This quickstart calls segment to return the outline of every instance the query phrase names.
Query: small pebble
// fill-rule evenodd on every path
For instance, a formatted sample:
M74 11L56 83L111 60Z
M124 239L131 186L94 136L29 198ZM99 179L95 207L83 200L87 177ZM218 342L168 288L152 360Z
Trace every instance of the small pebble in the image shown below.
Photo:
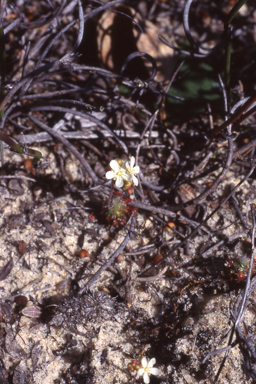
M158 255L155 255L152 261L152 263L153 265L160 261L162 258L163 260L163 256L160 254L156 254Z
M30 159L25 159L24 162L24 166L26 170L32 170L33 166L32 160Z
M27 245L25 241L24 243L23 239L22 241L20 241L18 246L18 250L21 256L22 256L26 253L27 249Z
M117 257L116 261L117 263L121 263L124 259L124 255L122 254L121 254Z
M79 254L80 257L83 258L89 258L90 256L89 252L87 250L83 249L82 249Z

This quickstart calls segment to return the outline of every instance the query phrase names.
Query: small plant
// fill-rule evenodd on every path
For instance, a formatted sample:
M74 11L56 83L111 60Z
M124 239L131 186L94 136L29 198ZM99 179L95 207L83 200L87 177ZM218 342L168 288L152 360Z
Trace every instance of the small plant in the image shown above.
M137 379L141 376L143 376L143 380L145 384L149 384L150 380L150 375L155 375L155 376L159 375L159 370L158 368L154 368L153 365L155 365L156 361L155 357L148 361L146 357L142 357L139 363L137 360L133 360L128 364L128 368L131 373L138 371L137 372L135 378Z
M245 256L240 257L236 255L234 256L230 256L228 261L224 264L228 269L229 276L230 275L234 275L237 281L242 281L246 279L250 262L249 258ZM253 276L256 272L256 270L255 265L253 265L252 270L252 271ZM255 262L256 260L252 260Z
M134 359L131 361L132 362L128 364L128 368L130 372L134 372L139 370L141 367L141 365L137 362L138 361Z
M128 205L132 200L129 196L128 192L127 191L121 192L123 191L117 191L113 192L113 197L108 205L106 209L106 216L107 222L115 226L115 227L122 226L126 224L130 216L133 212L137 210L137 209Z
M108 222L116 227L126 224L130 216L137 209L129 206L128 203L132 201L133 195L132 196L133 190L132 185L138 186L138 180L136 176L140 171L139 165L135 165L135 159L132 155L130 162L120 159L112 160L109 165L107 169L106 176L107 179L115 181L115 187L124 189L121 191L114 191L112 183L112 192L109 199L108 204L105 215Z
M143 380L145 384L148 384L150 381L150 375L155 375L155 376L159 375L159 369L152 366L154 366L156 362L156 361L155 357L148 361L146 357L143 357L141 360L141 369L140 367L137 373L137 377L143 376Z
M126 214L127 214L127 207L126 203L122 197L120 196L114 196L112 200L112 204L109 210L108 215L108 216L113 218L115 219L119 219Z

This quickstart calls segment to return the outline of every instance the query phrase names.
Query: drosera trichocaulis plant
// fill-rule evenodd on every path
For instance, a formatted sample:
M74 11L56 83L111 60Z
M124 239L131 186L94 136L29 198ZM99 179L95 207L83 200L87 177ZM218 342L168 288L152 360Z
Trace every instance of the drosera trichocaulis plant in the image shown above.
M121 225L125 225L131 214L138 209L127 205L134 199L133 190L134 192L133 185L138 186L138 180L136 176L140 171L139 165L135 165L135 159L132 155L130 162L122 159L111 160L108 167L107 166L106 178L112 181L112 190L109 198L107 210L106 214L106 218L108 222L117 227ZM114 191L114 182L116 187L119 191Z
M250 260L247 256L241 256L233 254L229 255L228 259L225 264L226 268L227 268L228 274L231 279L235 279L235 281L240 282L246 280L249 268ZM255 264L256 260L254 257L253 261L254 263L252 269L252 275L255 275L256 271L256 269Z
M140 362L137 362L137 360L133 360L128 364L128 368L131 373L136 372L136 374L135 379L133 380L133 384L137 378L138 380L141 376L142 377L145 384L149 384L150 382L150 376L153 375L157 376L160 374L160 370L153 366L157 363L155 358L148 360L145 356L140 359Z

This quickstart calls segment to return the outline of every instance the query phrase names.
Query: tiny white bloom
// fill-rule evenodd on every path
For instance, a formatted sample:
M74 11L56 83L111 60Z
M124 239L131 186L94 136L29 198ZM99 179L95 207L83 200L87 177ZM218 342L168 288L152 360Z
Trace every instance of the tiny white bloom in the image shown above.
M143 379L145 384L149 384L150 380L149 376L152 375L156 375L156 377L159 373L159 369L153 367L153 366L156 362L156 359L154 358L150 359L152 360L147 361L146 357L143 357L141 361L142 368L139 369L137 373L137 376L143 376Z
M129 181L129 177L126 172L126 169L121 166L118 162L117 160L112 160L109 165L112 170L107 172L106 174L106 178L115 180L115 183L116 187L120 188L123 187L124 183L124 179L125 181Z
M134 183L136 187L137 185L138 187L138 180L135 176L137 173L138 175L140 171L140 167L138 165L134 166L135 164L135 159L133 155L130 160L130 163L128 162L125 163L125 166L127 174L129 178L129 181Z

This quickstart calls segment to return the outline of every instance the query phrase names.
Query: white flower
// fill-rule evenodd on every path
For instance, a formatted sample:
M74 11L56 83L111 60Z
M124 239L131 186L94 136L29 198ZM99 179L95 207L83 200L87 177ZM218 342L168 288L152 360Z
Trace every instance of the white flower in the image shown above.
M138 179L134 176L140 172L140 169L138 165L134 166L135 164L135 158L132 156L130 160L130 163L128 162L125 163L123 159L112 160L109 165L112 170L107 172L106 174L106 178L115 180L115 183L116 187L121 188L126 184L127 187L127 182L131 184L134 183L137 187L138 183Z
M125 181L129 181L130 177L127 173L126 169L122 167L123 163L123 161L119 159L117 160L112 160L109 165L112 170L107 172L106 174L106 178L115 180L115 183L116 187L120 188L123 187L124 183L124 179Z
M135 176L137 173L138 175L140 171L140 167L138 165L134 166L135 164L135 158L132 156L130 160L130 163L128 162L125 163L126 173L127 171L127 176L129 177L128 181L131 182L132 182L136 185L134 186L138 186L138 180Z
M156 359L154 358L150 359L152 360L147 361L146 357L143 357L141 361L142 368L139 369L137 373L137 376L143 376L144 383L147 384L151 381L150 380L149 376L152 374L157 376L159 373L159 369L153 367L153 366L156 362Z

